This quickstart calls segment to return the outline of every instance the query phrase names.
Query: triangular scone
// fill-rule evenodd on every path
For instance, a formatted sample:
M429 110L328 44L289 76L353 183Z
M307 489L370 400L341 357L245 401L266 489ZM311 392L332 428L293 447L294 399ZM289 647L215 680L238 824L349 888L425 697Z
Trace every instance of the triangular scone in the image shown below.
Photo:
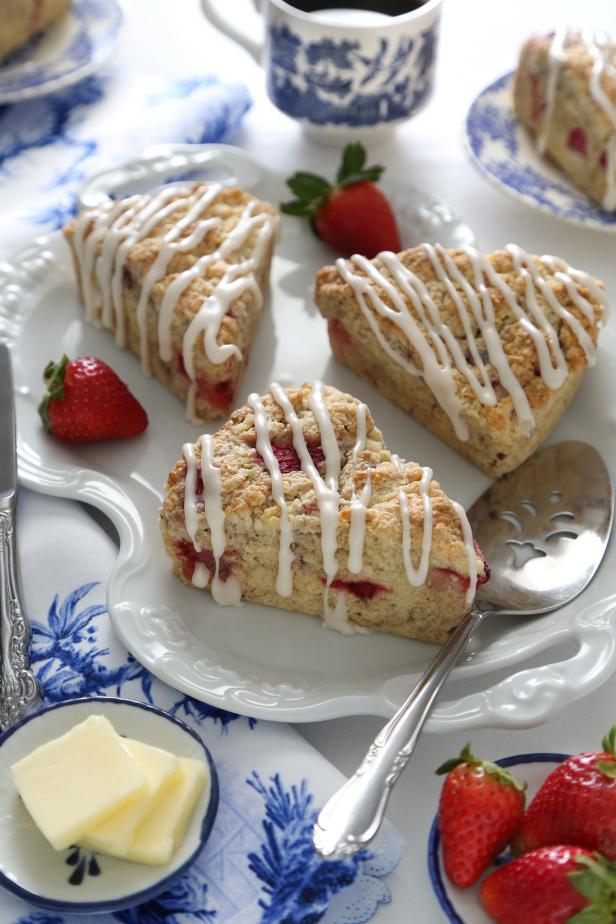
M574 395L587 366L594 364L597 339L607 304L602 282L554 257L529 255L513 244L486 257L469 247L446 251L439 246L423 245L397 254L381 253L372 261L358 255L321 270L316 279L316 303L327 322L334 355L489 475L497 476L515 468L531 454L552 430Z
M469 609L476 586L487 579L487 566L474 543L464 509L450 500L431 476L431 470L395 457L386 447L366 405L332 387L316 384L288 390L274 384L265 396L252 395L218 432L183 447L183 455L170 473L160 519L164 541L177 575L184 581L210 588L216 602L234 604L241 598L322 617L328 625L343 632L373 629L440 643Z
M199 183L164 187L158 194L131 197L83 212L63 230L71 249L86 321L114 332L117 343L139 356L145 373L153 373L186 403L189 420L207 420L228 414L258 326L267 285L278 218L276 209L239 189Z

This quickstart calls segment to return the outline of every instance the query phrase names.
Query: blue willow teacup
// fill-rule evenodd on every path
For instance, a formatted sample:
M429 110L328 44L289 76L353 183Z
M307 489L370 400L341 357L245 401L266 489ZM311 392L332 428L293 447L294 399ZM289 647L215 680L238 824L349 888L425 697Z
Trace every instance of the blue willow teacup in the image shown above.
M203 11L215 26L245 47L265 69L269 98L283 112L299 121L310 134L326 141L344 141L365 138L401 123L417 113L427 102L432 92L441 0L385 0L378 2L331 0L337 7L308 0L262 0L258 3L264 24L264 36L257 40L242 27L241 1L202 0Z

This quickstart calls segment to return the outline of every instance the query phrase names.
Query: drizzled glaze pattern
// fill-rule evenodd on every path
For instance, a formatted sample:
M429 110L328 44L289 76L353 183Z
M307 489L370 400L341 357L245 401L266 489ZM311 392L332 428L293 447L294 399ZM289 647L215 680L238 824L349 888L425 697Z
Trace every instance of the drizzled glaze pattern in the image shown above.
M591 31L587 29L578 31L561 26L555 31L548 54L548 71L545 92L545 102L540 130L537 136L537 146L541 154L545 152L552 119L561 66L567 50L572 45L582 42L592 63L589 85L589 89L594 102L612 124L612 131L605 152L606 187L602 205L605 210L610 211L616 209L616 106L605 89L605 83L609 82L616 87L616 55L614 47L605 34Z
M114 330L118 346L126 347L126 319L124 315L123 284L127 258L132 247L152 235L157 226L177 212L178 217L163 234L158 252L142 281L136 309L141 364L145 374L151 374L148 338L148 311L154 286L166 280L174 255L187 255L204 242L209 232L221 225L223 219L209 213L221 195L222 187L217 184L167 187L152 197L131 197L101 208L84 212L74 223L73 245L80 274L86 319L93 324ZM193 281L206 276L210 267L223 261L223 273L210 295L204 299L185 330L181 350L182 367L189 380L186 415L194 422L196 390L195 350L198 339L203 336L204 351L210 363L219 365L234 356L242 361L242 351L234 344L218 344L218 336L223 318L235 300L250 291L258 308L263 297L255 274L262 262L276 230L277 220L271 212L255 212L255 200L247 203L236 224L216 249L199 257L192 265L177 274L165 288L156 323L160 359L167 364L173 360L172 324L180 300ZM232 262L250 242L250 252L239 262Z
M545 303L570 330L584 352L588 366L594 364L596 350L592 339L580 321L559 298L542 268L552 271L554 279L563 284L567 299L591 325L598 326L593 307L579 289L583 286L603 309L607 309L605 294L590 275L567 265L564 261L549 256L534 258L516 245L507 246L516 280L522 284L524 299L520 298L486 256L469 247L454 252L464 255L470 268L471 280L462 272L452 254L438 245L423 244L422 249L431 265L437 280L445 287L463 331L463 338L454 335L425 282L408 267L398 255L388 252L378 255L379 265L359 255L337 261L337 268L344 281L352 287L357 304L383 350L410 375L422 377L449 418L459 440L469 440L469 429L463 417L455 373L460 373L482 405L493 406L499 401L489 365L496 371L498 382L510 396L523 432L530 433L534 426L534 417L526 394L509 361L496 321L495 307L489 286L504 300L516 320L532 340L537 352L540 376L548 389L557 389L562 385L569 371L556 331L544 307ZM384 335L382 321L392 322L407 340L419 362L406 358Z
M345 592L339 590L337 581L339 544L340 509L350 508L347 569L354 575L362 571L367 513L372 499L372 468L362 456L366 448L367 430L367 406L359 402L355 404L355 442L350 452L340 449L322 383L315 382L307 396L307 404L318 428L323 454L323 474L313 459L302 422L286 390L276 383L270 386L270 395L278 406L289 429L300 469L309 480L316 495L323 569L325 573L323 597L323 620L325 625L345 634L367 631L350 622L346 614ZM242 593L236 578L229 576L224 582L219 579L219 565L225 550L224 513L221 497L221 475L214 459L214 438L205 435L200 439L203 497L199 492L195 451L191 444L185 444L183 451L186 467L184 486L184 523L197 554L202 551L197 536L201 508L211 535L215 569L212 592L218 603L236 603ZM255 448L271 480L272 497L279 510L280 519L276 593L282 597L289 597L293 592L293 525L285 493L285 482L271 436L271 422L263 398L251 393L247 403L254 416ZM408 494L403 486L397 488L402 537L401 553L409 585L419 587L428 581L433 538L433 510L430 492L433 470L424 467L419 487L422 509L422 521L419 564L413 565L412 548L419 542L411 533L411 519ZM469 576L466 603L472 602L477 587L477 558L469 523L461 505L452 504L460 525L468 562ZM353 491L351 500L344 499L340 492L340 475L348 464L365 469L365 483L359 494ZM198 561L193 574L193 584L202 587L207 586L206 568ZM398 476L404 476L404 469L397 455L391 455L391 461ZM331 594L335 594L335 604L330 603Z

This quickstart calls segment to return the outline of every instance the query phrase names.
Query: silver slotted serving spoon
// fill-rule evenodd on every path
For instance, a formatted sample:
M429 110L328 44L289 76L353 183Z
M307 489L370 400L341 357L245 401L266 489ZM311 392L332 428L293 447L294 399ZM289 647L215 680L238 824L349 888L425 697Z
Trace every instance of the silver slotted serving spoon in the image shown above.
M592 579L605 554L612 523L614 502L612 484L605 464L596 449L583 442L564 442L539 451L516 470L495 482L467 512L473 533L491 568L491 579L480 588L470 612L450 636L402 706L381 730L355 774L333 795L321 811L313 831L314 846L322 856L332 860L350 856L366 846L379 831L390 792L412 754L424 724L441 689L474 629L489 615L516 614L527 617L553 611L576 597Z

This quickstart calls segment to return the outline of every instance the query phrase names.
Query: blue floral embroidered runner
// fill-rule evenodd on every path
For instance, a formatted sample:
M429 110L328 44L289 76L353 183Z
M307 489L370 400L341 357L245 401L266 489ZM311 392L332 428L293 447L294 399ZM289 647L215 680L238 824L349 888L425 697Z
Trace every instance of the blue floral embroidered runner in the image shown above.
M235 128L252 102L244 85L223 83L210 74L164 82L152 78L136 77L125 88L119 75L93 76L61 92L18 104L0 107L0 190L3 220L0 226L0 255L5 257L38 235L60 228L74 214L76 190L85 178L104 168L140 154L148 147L164 143L215 143Z
M365 856L335 863L320 860L312 848L311 831L317 808L342 780L341 775L289 725L245 719L184 696L154 678L126 652L111 631L105 608L105 581L117 551L114 543L79 504L22 491L20 497L18 523L25 602L33 627L32 662L46 704L83 695L119 695L150 702L170 711L196 729L211 750L219 772L221 795L219 811L209 843L190 871L167 892L137 908L105 915L64 917L57 913L37 911L9 894L0 891L0 924L80 924L89 919L105 924L185 924L191 920L216 924L360 924L370 919L381 903L391 901L385 877L397 866L402 840L389 826Z

